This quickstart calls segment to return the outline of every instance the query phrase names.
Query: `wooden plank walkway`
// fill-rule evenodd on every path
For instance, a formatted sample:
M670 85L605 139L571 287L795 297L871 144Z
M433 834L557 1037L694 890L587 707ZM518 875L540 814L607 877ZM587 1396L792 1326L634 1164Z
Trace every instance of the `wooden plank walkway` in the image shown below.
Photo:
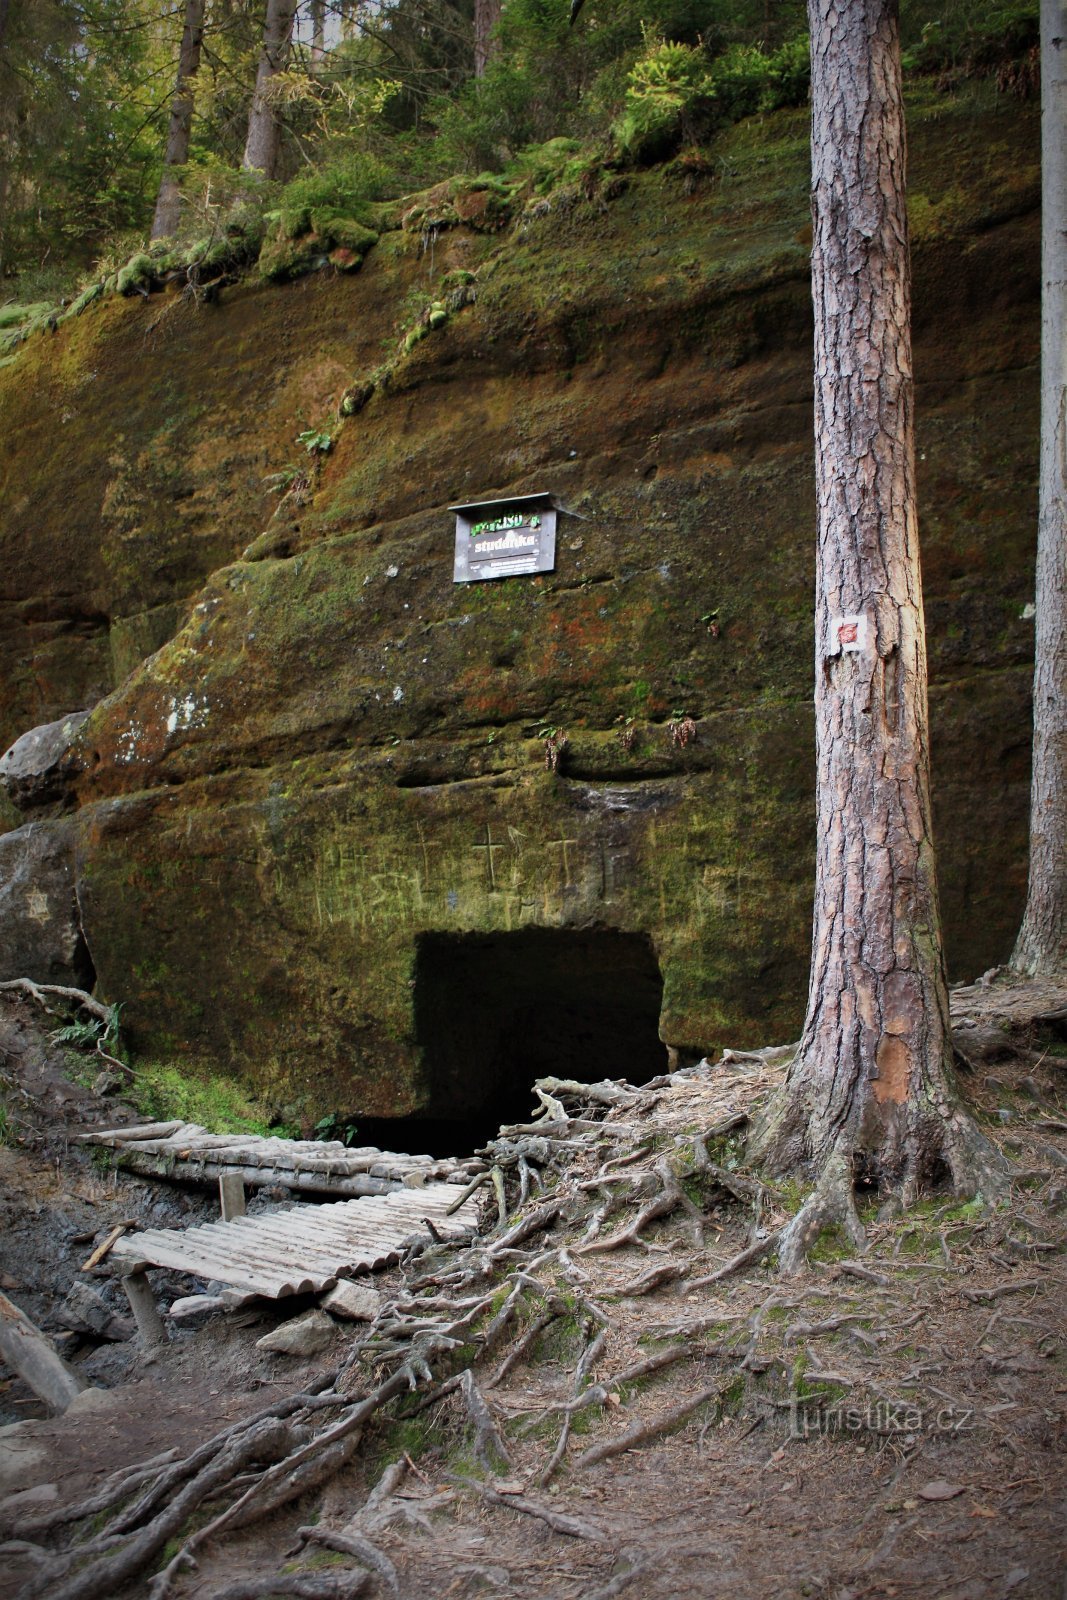
M213 1135L199 1125L175 1121L93 1131L80 1135L81 1141L114 1149L118 1167L142 1175L209 1185L225 1174L238 1174L248 1187L280 1186L300 1192L349 1196L384 1195L406 1184L450 1180L463 1181L486 1167L478 1158L437 1160L426 1155L386 1152L371 1146L351 1148L338 1141L309 1141L235 1134Z
M389 1194L315 1206L302 1206L254 1218L242 1217L183 1230L151 1230L123 1237L114 1246L110 1255L131 1271L146 1265L168 1268L222 1283L234 1289L275 1299L299 1293L319 1293L358 1270L378 1268L397 1258L409 1243L432 1238L427 1218L440 1236L455 1237L477 1225L478 1202L473 1197L451 1216L445 1214L463 1191L454 1184L440 1183L398 1189Z

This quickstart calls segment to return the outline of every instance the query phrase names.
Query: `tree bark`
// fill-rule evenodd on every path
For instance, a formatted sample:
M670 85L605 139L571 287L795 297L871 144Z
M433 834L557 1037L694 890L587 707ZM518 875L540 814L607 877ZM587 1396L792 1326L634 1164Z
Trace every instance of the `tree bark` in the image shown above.
M181 193L177 174L188 158L194 104L193 81L199 69L204 27L204 0L186 0L184 23L175 88L171 103L170 117L160 187L150 236L152 240L174 236L178 227L181 205Z
M270 80L287 68L297 0L268 0L262 50L258 66L256 84L250 111L247 138L242 164L244 169L258 171L270 178L274 176L280 139L280 126L270 95Z
M326 0L310 0L311 36L310 59L313 66L318 65L323 60L325 53L325 18Z
M1034 726L1028 898L1011 963L1027 975L1062 975L1067 969L1067 556L1067 3L1063 0L1041 0L1042 173L1042 386L1033 709Z
M485 70L495 51L495 42L493 31L499 21L501 12L501 0L475 0L474 9L474 74L476 78L484 77Z
M905 149L896 0L808 0L812 60L813 290L815 317L815 420L818 521L816 616L817 854L812 963L806 1024L781 1096L769 1109L753 1145L771 1168L814 1173L817 1191L784 1238L779 1258L787 1271L798 1265L814 1235L830 1224L863 1243L852 1194L857 1183L903 1189L906 1198L949 1168L958 1188L970 1192L992 1176L991 1155L959 1104L953 1078L930 808L927 677L915 491L908 234L905 204Z

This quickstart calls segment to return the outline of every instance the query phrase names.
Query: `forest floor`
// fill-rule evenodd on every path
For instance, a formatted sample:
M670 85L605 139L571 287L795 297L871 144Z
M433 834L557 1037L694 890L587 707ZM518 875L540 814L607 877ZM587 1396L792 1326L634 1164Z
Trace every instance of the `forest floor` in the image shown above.
M508 1217L489 1199L484 1233L458 1248L434 1247L373 1278L383 1303L375 1324L338 1324L331 1346L312 1359L264 1352L255 1341L305 1305L258 1303L178 1330L161 1349L69 1336L67 1354L98 1386L52 1421L16 1378L0 1382L0 1596L192 1597L399 1595L404 1600L730 1596L732 1600L862 1600L923 1595L931 1600L1067 1600L1067 1269L1067 994L996 979L954 993L953 1013L967 1099L1015 1169L1010 1202L990 1212L933 1194L913 1209L868 1208L869 1248L860 1260L827 1239L804 1276L783 1280L773 1268L773 1236L799 1199L743 1170L743 1121L781 1079L787 1051L739 1054L644 1086L552 1084L543 1094L541 1119L504 1131L492 1147ZM9 1143L0 1150L0 1288L49 1331L83 1258L117 1220L179 1225L213 1210L209 1199L99 1169L70 1138L72 1124L122 1120L114 1105L69 1082L27 1002L5 1001L0 1046ZM164 1304L193 1287L173 1274L153 1275ZM105 1265L86 1279L123 1310Z

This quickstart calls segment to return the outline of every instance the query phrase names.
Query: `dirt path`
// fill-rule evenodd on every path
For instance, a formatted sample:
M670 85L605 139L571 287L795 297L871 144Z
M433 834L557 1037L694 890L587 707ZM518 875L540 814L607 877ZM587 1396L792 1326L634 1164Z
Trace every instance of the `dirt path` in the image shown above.
M70 1530L42 1530L40 1518L100 1487L108 1474L172 1448L184 1453L229 1424L337 1372L335 1408L352 1407L413 1348L429 1355L433 1377L378 1410L343 1471L249 1527L204 1544L170 1587L175 1596L215 1600L257 1576L343 1586L377 1554L365 1593L407 1597L679 1597L929 1597L933 1600L1064 1600L1067 1545L1067 1285L1063 1252L1067 1180L1067 1120L1061 1011L1067 994L1031 998L993 984L959 993L955 1006L973 1071L967 1086L985 1125L1016 1164L1012 1205L989 1215L934 1195L905 1216L869 1208L870 1251L854 1263L830 1240L804 1278L782 1281L760 1256L724 1280L700 1284L746 1245L771 1235L796 1198L757 1186L738 1164L740 1130L726 1126L764 1096L783 1070L780 1057L747 1056L603 1103L563 1088L543 1121L497 1142L514 1225L519 1183L544 1184L517 1214L529 1220L548 1199L560 1211L508 1250L483 1238L464 1251L435 1250L378 1279L384 1311L372 1329L338 1328L333 1346L311 1363L258 1350L255 1342L282 1312L261 1307L180 1333L154 1361L125 1345L128 1368L110 1390L57 1421L28 1421L0 1438L0 1494L37 1487L35 1502L0 1509L8 1539L38 1546L4 1551L0 1595L59 1594L65 1575L51 1568ZM67 1206L85 1173L27 1147L1 1153L27 1196L36 1182L60 1185L41 1201L46 1220ZM140 1595L181 1542L170 1540L136 1580L109 1593ZM234 1498L224 1493L190 1519L182 1538ZM309 1434L348 1412L328 1408L303 1423ZM695 1157L697 1133L713 1172ZM453 1381L469 1369L474 1394ZM683 1198L665 1202L672 1178Z

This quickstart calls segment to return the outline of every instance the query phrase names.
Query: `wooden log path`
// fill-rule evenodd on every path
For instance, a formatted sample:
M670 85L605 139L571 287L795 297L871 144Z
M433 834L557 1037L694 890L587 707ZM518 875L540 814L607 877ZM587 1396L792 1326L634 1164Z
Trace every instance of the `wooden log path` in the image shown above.
M236 1175L251 1187L282 1186L295 1191L346 1196L384 1195L403 1185L453 1180L463 1182L486 1167L478 1158L437 1160L427 1155L385 1152L374 1147L349 1148L339 1141L310 1141L236 1134L212 1134L199 1125L176 1121L91 1131L80 1135L81 1141L114 1149L117 1166L141 1175L210 1185L224 1176Z
M455 1237L477 1226L478 1202L470 1198L450 1217L446 1213L461 1192L454 1183L434 1183L419 1187L404 1187L387 1194L319 1205L300 1206L254 1218L245 1216L183 1230L152 1230L124 1236L114 1244L110 1257L130 1272L154 1265L222 1283L233 1289L274 1299L305 1293L319 1293L358 1270L376 1269L397 1258L410 1243L431 1239L431 1224L438 1237Z

